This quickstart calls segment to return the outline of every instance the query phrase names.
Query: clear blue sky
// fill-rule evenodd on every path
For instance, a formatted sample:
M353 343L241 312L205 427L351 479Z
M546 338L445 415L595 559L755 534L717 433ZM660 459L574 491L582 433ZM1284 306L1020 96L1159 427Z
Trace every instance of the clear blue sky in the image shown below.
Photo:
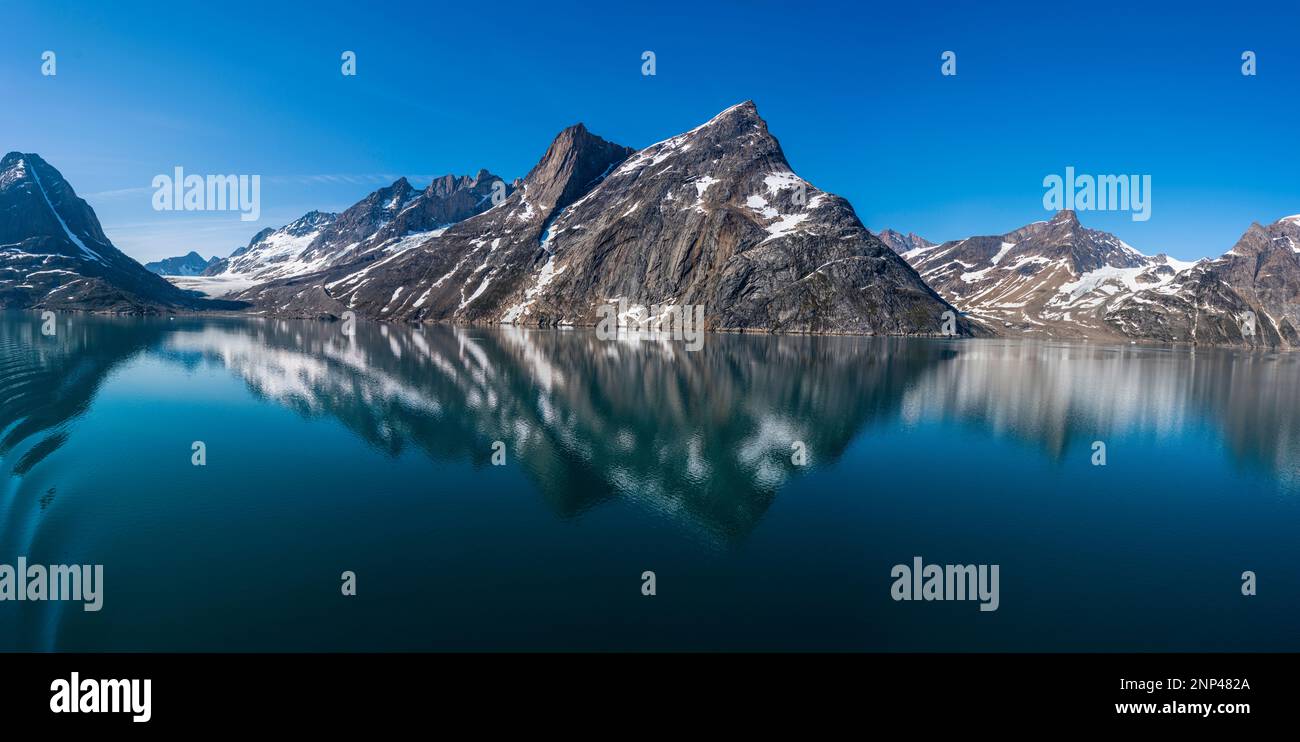
M1250 223L1300 213L1300 17L1296 3L1231 3L1214 12L1183 3L928 3L716 2L314 2L127 2L90 3L20 0L0 7L6 37L0 55L0 150L36 151L61 171L96 210L115 244L142 261L189 251L227 254L262 227L283 224L311 209L339 210L400 174L419 181L444 172L471 173L483 166L509 179L526 173L558 130L579 120L604 137L638 148L692 127L733 103L753 98L800 176L851 201L867 227L913 230L933 240L999 233L1044 217L1042 178L1073 164L1080 172L1151 174L1154 188L1151 220L1139 223L1120 213L1081 213L1084 224L1112 231L1142 251L1191 258L1225 252ZM154 212L149 181L179 165L194 173L254 173L262 175L262 220L246 224L233 213ZM958 53L958 76L938 74L944 49ZM1257 51L1259 75L1241 76L1241 52ZM58 76L40 76L41 53L58 53ZM344 49L358 53L357 77L339 74ZM657 53L657 76L640 75L643 50Z

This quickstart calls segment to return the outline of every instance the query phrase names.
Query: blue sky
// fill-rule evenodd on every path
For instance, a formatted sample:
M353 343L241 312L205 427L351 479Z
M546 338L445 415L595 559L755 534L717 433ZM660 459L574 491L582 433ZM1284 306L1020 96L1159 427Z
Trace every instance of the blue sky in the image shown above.
M559 129L579 121L608 139L639 148L695 126L731 104L753 98L800 176L851 201L867 227L913 230L933 240L1002 233L1044 217L1042 178L1072 165L1083 174L1150 174L1153 186L1151 219L1135 223L1126 212L1082 213L1083 224L1114 232L1142 251L1191 258L1221 254L1254 222L1300 213L1300 12L1295 4L1235 3L1214 12L1182 4L898 3L878 8L855 2L534 2L84 3L21 0L0 9L8 33L0 54L0 149L40 153L93 205L114 243L142 261L181 253L227 254L264 226L278 226L312 209L339 210L401 174L418 183L437 173L474 173L482 166L510 180L527 172ZM151 208L151 179L180 165L190 173L261 174L262 219L249 224L232 212L157 212ZM1242 51L1258 54L1258 76L1241 75ZM57 53L57 77L39 74L44 50ZM342 51L357 52L357 76L340 74ZM957 53L957 76L939 75L944 50ZM657 75L641 76L641 52L657 53Z

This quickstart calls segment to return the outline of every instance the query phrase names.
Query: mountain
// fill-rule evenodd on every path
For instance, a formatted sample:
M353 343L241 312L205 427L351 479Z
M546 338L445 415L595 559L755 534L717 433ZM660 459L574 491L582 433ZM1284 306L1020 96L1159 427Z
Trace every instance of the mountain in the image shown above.
M0 308L39 308L141 313L208 306L149 271L111 244L91 207L77 195L60 173L37 155L11 152L0 161Z
M879 334L939 334L949 307L904 261L863 226L846 200L819 190L796 175L751 101L728 109L695 129L638 151L603 140L579 124L560 132L541 159L505 201L401 253L375 254L311 275L252 288L239 295L266 313L291 316L338 316L349 309L370 318L543 326L597 324L600 306L623 299L630 307L702 305L708 329ZM642 314L630 308L623 317L635 322ZM960 319L957 332L970 332Z
M1003 235L975 237L935 245L918 243L900 253L932 287L955 306L998 332L1011 336L1073 338L1119 338L1128 336L1110 315L1117 303L1141 290L1158 290L1170 285L1178 273L1194 266L1162 255L1147 257L1113 235L1081 226L1074 211L1060 211L1049 221L1037 222Z
M205 259L196 252L192 251L184 256L167 258L154 262L146 263L144 267L151 272L164 276L199 276L212 264L218 262L220 258Z
M1167 286L1140 291L1116 304L1109 314L1110 321L1131 337L1162 341L1207 344L1235 344L1276 348L1300 348L1300 215L1288 217L1267 226L1252 224L1230 251L1217 259L1200 261ZM1245 317L1253 319L1251 331Z
M255 235L248 245L206 269L205 276L261 282L303 275L377 254L389 254L407 249L438 233L450 225L486 210L491 206L494 184L502 183L501 191L503 198L511 189L501 179L481 169L475 177L444 175L422 190L416 190L405 177L372 193L342 213L311 212L279 229L266 229Z
M890 229L885 229L876 235L883 243L899 254L918 249L931 247L935 244L913 233L903 234Z
M1300 216L1286 218L1266 227L1254 223L1231 250L1218 259L1183 262L1162 254L1148 257L1109 233L1082 227L1074 211L1060 211L1049 221L1034 223L1004 235L972 238L904 250L901 255L948 301L1002 335L1029 337L1123 339L1200 344L1231 344L1270 347L1300 347ZM1245 317L1254 317L1254 332L1248 331Z

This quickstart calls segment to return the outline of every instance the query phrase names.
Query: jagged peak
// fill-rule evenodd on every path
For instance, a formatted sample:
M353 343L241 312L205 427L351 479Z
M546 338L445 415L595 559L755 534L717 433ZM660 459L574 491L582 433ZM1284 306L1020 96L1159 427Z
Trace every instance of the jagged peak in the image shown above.
M0 170L5 170L25 162L30 162L40 164L47 164L40 156L33 153L25 153L17 151L11 151L4 155L0 162Z
M1068 224L1072 226L1078 226L1079 222L1077 214L1074 210L1068 209L1063 209L1056 212L1056 214L1049 220L1048 224Z
M504 179L494 175L487 169L481 168L474 176L464 175L446 174L432 179L424 192L431 197L445 198L461 190L475 188L485 183L500 181L504 183Z
M937 244L930 241L913 232L904 233L890 228L885 228L874 234L895 252L902 253L932 247Z
M1219 261L1242 257L1252 256L1257 257L1271 254L1278 250L1286 254L1295 253L1294 238L1288 239L1288 232L1296 226L1300 226L1300 221L1294 221L1294 217L1282 219L1266 226L1254 221L1235 243L1232 248L1219 257Z
M415 190L408 180L406 176L401 176L391 184L377 190L370 195L370 198L376 200L391 198L395 195L399 196L411 193Z
M313 210L308 212L298 219L293 222L293 224L302 223L312 223L332 219L338 215L331 212L324 212L317 210Z
M257 233L249 244L255 243L271 234L282 231L296 236L317 230L335 220L339 214L314 210L308 212L301 217L278 229L272 228L267 228Z
M606 140L589 132L581 122L564 129L556 136L539 162L522 181L526 199L536 204L547 214L563 208L578 199L611 167L627 158L635 150Z

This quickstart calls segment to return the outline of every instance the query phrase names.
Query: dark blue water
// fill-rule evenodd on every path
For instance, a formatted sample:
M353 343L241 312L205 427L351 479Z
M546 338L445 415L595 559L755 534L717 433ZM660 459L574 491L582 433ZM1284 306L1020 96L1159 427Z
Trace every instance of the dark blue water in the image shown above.
M0 562L104 564L103 610L85 613L80 603L0 602L0 649L86 650L757 649L804 650L1300 650L1300 359L1292 355L1081 344L710 335L698 353L661 339L598 340L592 332L363 325L349 338L338 323L219 319L146 319L61 315L55 336L43 336L35 314L9 313L0 316ZM928 563L999 564L1000 607L983 613L974 602L894 602L889 570L918 554ZM1258 595L1241 595L1241 573L1257 573ZM340 574L357 573L357 596L342 596ZM1094 440L1107 444L1107 466L1091 465ZM206 443L207 466L191 465L193 441ZM655 571L657 595L643 597L641 574ZM806 467L790 462L796 439L809 451ZM506 465L492 466L493 441L505 443Z

